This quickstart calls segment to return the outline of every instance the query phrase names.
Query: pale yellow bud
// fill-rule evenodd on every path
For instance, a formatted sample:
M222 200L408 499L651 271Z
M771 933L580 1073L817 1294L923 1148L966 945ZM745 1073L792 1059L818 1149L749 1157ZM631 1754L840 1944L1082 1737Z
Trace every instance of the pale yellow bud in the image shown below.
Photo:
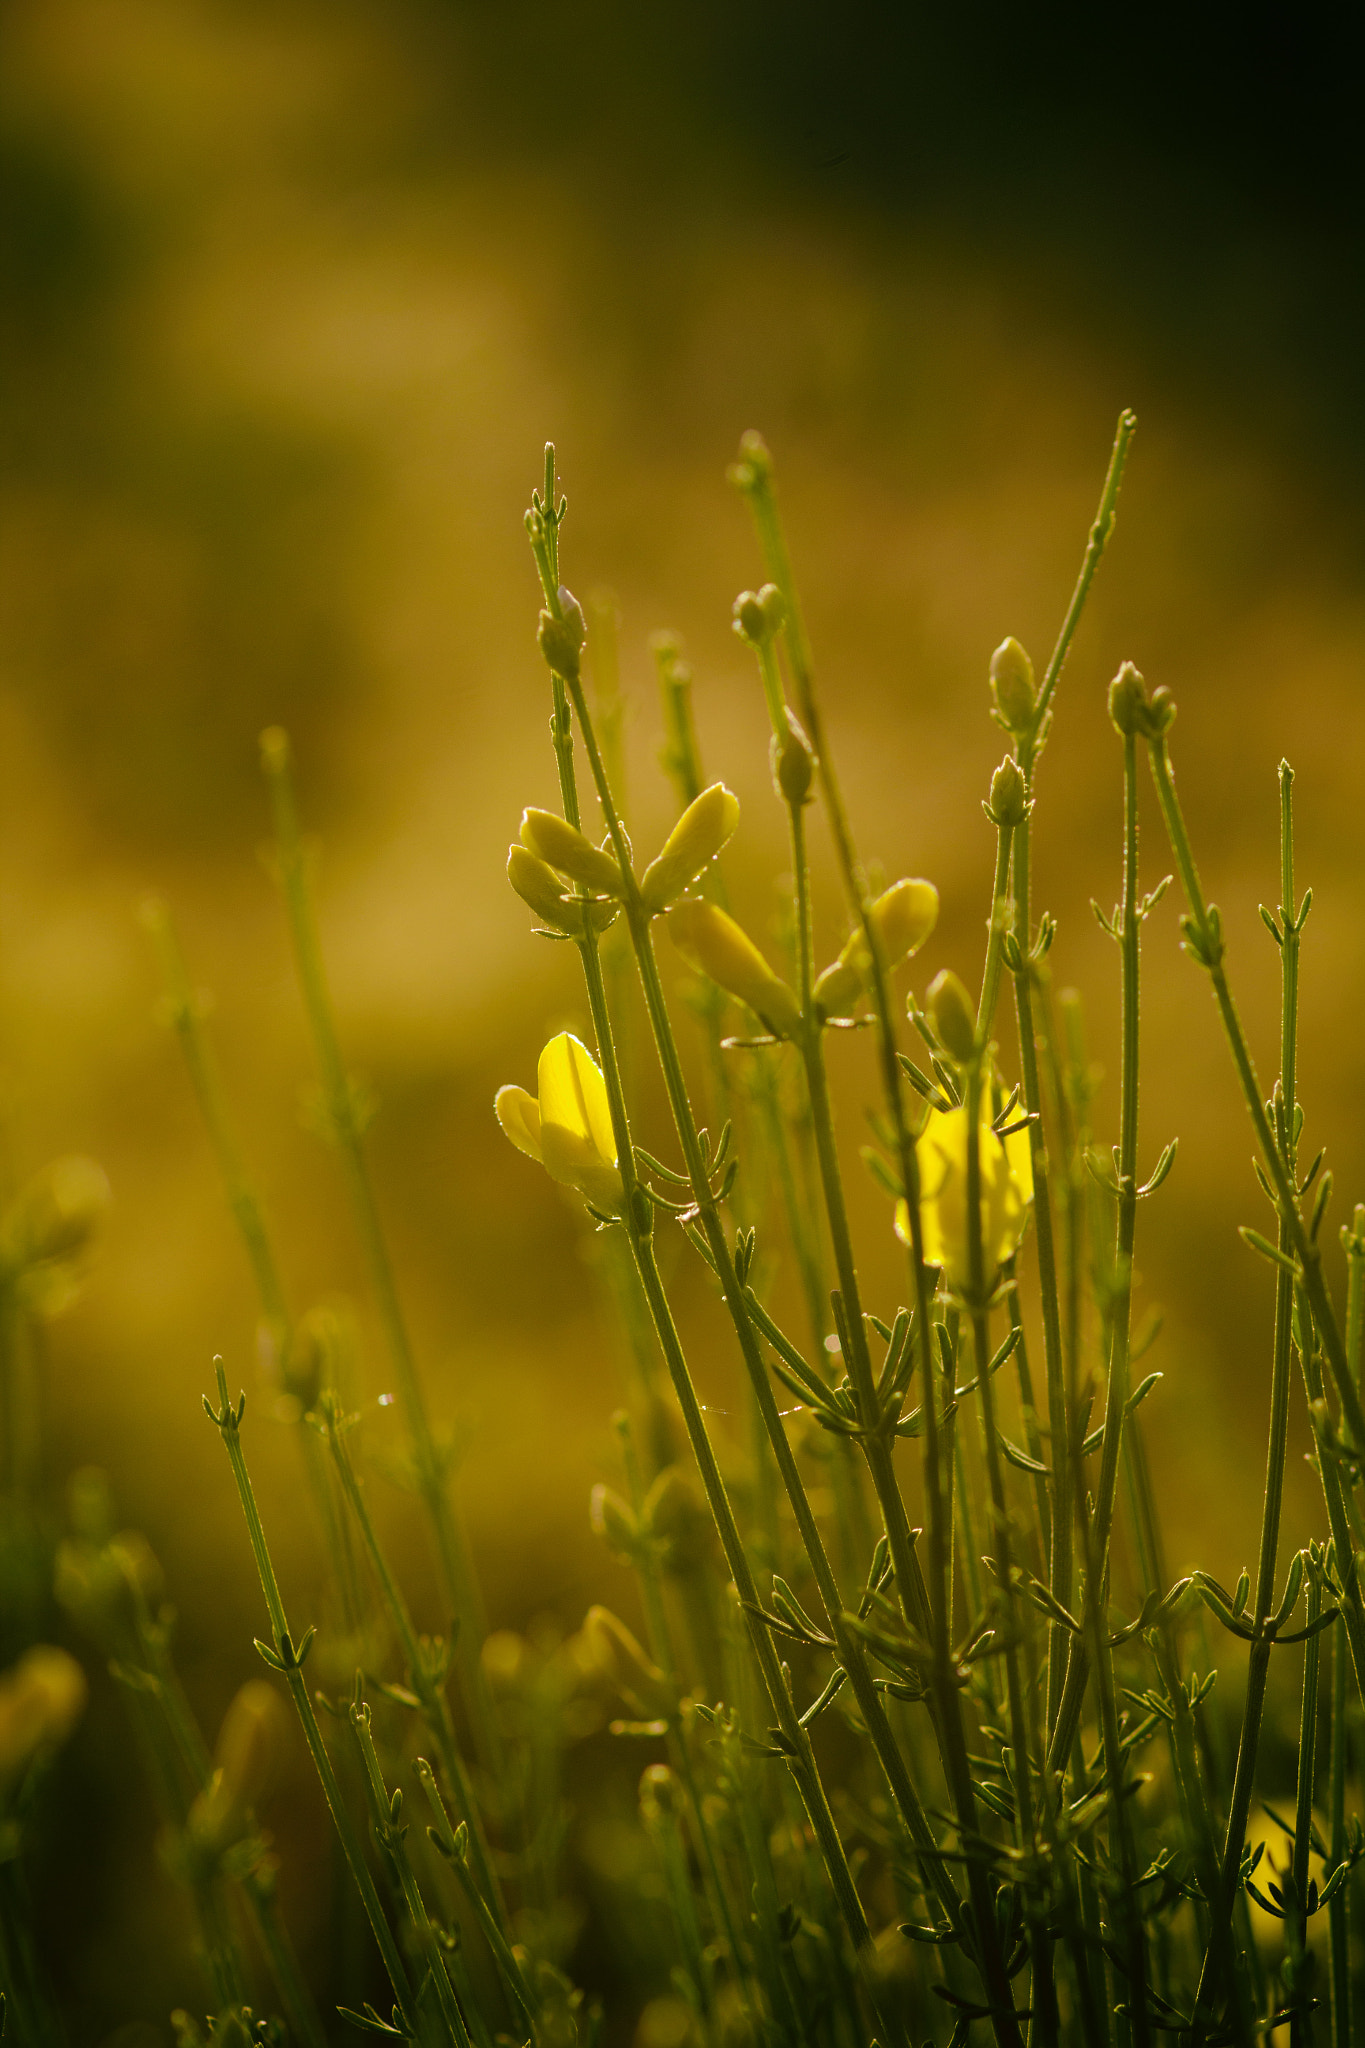
M617 904L598 900L587 902L566 894L559 875L542 859L525 845L515 844L509 848L507 875L512 887L542 923L579 940L585 932L585 915L595 930L606 929L617 913Z
M580 656L586 637L586 625L581 607L571 592L561 585L558 592L560 617L545 609L540 614L537 637L542 654L553 672L570 682L576 681L580 672Z
M884 969L889 972L924 945L937 920L939 900L935 885L921 878L901 878L872 903L868 913ZM814 990L816 1002L825 1016L847 1016L871 983L872 960L866 933L859 923L846 942L837 960L818 977Z
M496 1630L485 1639L480 1655L484 1673L495 1690L510 1693L527 1680L534 1666L534 1661L530 1646L524 1637L511 1630Z
M771 968L762 954L734 919L706 899L690 898L674 905L668 916L667 928L672 942L687 963L752 1008L775 1035L790 1038L800 1030L800 1006L791 988Z
M81 1260L89 1248L110 1201L109 1183L101 1167L87 1156L75 1155L55 1160L23 1188L10 1205L0 1225L0 1262L17 1280L30 1307L40 1314L56 1314L78 1291Z
M1034 673L1031 659L1018 640L1010 636L1001 643L992 656L990 666L991 688L1000 722L1009 730L1016 733L1027 731L1034 719L1036 704Z
M595 1533L599 1534L619 1556L629 1558L635 1553L639 1540L639 1530L636 1518L629 1504L611 1488L600 1482L593 1487L590 1498L590 1524Z
M665 1764L654 1764L646 1768L640 1781L639 1796L642 1817L648 1826L658 1826L662 1821L679 1819L686 1811L681 1788L673 1771Z
M623 885L621 871L614 856L597 847L580 831L557 814L529 806L523 814L520 835L523 846L551 868L599 894L619 897Z
M642 876L641 889L647 908L652 912L662 911L693 882L714 859L737 828L740 812L737 798L720 782L700 794L685 810L658 855Z
M659 1543L663 1568L676 1574L685 1573L710 1560L716 1546L715 1525L707 1503L694 1476L676 1463L662 1469L645 1500L642 1519L650 1535Z
M41 1754L59 1747L69 1737L84 1709L89 1691L82 1667L65 1650L47 1645L36 1645L0 1678L0 1789L10 1788Z
M251 1680L240 1689L232 1701L220 1729L213 1778L194 1803L189 1818L190 1832L199 1845L220 1852L251 1833L256 1809L266 1795L285 1743L289 1717L276 1691L264 1680Z
M969 1065L976 1055L976 1018L969 994L961 980L950 969L944 969L932 981L926 993L926 1006L938 1038L951 1058L961 1065Z
M297 1400L305 1415L315 1407L323 1389L337 1385L339 1362L346 1352L347 1324L334 1308L319 1304L300 1318L282 1362L281 1379L283 1390Z

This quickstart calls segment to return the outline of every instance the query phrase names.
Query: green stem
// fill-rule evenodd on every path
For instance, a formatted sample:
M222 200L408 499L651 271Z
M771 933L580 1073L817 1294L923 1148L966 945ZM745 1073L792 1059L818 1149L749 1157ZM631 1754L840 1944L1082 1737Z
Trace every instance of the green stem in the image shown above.
M426 1759L418 1757L414 1766L436 1821L434 1833L489 1944L509 1994L521 2012L534 2043L539 2039L538 2025L540 2006L502 1923L491 1910L483 1884L470 1871L460 1843L450 1822L433 1769Z
M471 2048L469 2032L447 1971L445 1960L406 1848L407 1828L401 1824L402 1792L389 1796L373 1740L369 1703L356 1699L349 1709L349 1721L360 1757L371 1813L372 1834L388 1863L409 1920L416 1946L426 1965L426 1984L431 1986L449 2038L456 2048Z
M230 1402L222 1359L215 1359L219 1407L217 1412L205 1398L205 1408L220 1431L234 1476L270 1620L274 1658L295 1706L355 1887L359 1893L405 2025L415 2033L416 2013L409 1980L329 1757L287 1619L240 1440L240 1426L245 1406L244 1393L235 1406Z
M356 1523L402 1653L410 1687L436 1740L437 1752L460 1817L469 1830L471 1847L484 1897L501 1928L507 1927L506 1909L484 1837L477 1807L459 1751L451 1713L441 1681L420 1644L406 1602L376 1532L346 1438L348 1422L334 1397L326 1397L321 1412L334 1468L345 1500Z
M1274 1186L1287 1249L1301 1272L1301 1285L1340 1400L1350 1439L1365 1446L1365 1412L1351 1371L1342 1334L1325 1284L1320 1247L1309 1235L1300 1210L1293 1165L1282 1150L1270 1122L1247 1041L1226 977L1221 924L1204 897L1174 783L1164 729L1149 740L1149 753L1158 799L1189 907L1188 927L1208 974L1267 1174ZM1338 1551L1344 1595L1343 1611L1358 1688L1365 1688L1365 1602L1346 1530L1339 1526L1340 1491L1331 1459L1318 1460L1334 1538L1346 1537L1345 1547ZM1303 905L1295 921L1302 923Z
M1113 446L1097 512L1091 528L1080 572L1039 692L1034 719L1033 733L1040 742L1050 713L1052 698L1115 520L1118 495L1137 422L1135 414L1126 408L1119 416Z
M1346 1725L1348 1696L1347 1673L1347 1650L1341 1630L1332 1630L1332 1702L1329 1799L1330 1815L1330 1866L1335 1869L1346 1857L1345 1785L1347 1776ZM1330 1958L1331 2018L1333 2048L1351 2048L1349 1924L1350 1877L1328 1903Z
M1293 1279L1282 1267L1276 1275L1267 1461L1252 1625L1257 1639L1251 1644L1238 1750L1223 1850L1219 1890L1213 1906L1214 1929L1230 1925L1239 1887L1242 1856L1251 1804L1272 1647L1264 1628L1276 1604L1275 1588L1288 1433L1288 1409L1292 1359ZM1297 1114L1297 1030L1300 933L1295 915L1295 896L1291 768L1283 761L1280 768L1281 841L1281 1016L1279 1093L1291 1143ZM1205 2005L1211 1989L1211 1953L1201 1975L1199 2005ZM1288 1225L1279 1219L1279 1250L1289 1253Z
M887 975L865 875L858 857L815 689L811 656L775 491L770 456L755 436L746 441L737 478L748 496L768 574L785 600L784 631L800 718L812 746L847 901L861 924L868 952L882 1089L894 1130L897 1164L909 1211L911 1276L922 1365L925 1488L929 1528L932 1686L947 1778L960 1826L974 1840L976 1806L951 1647L950 1579L951 1519L944 1500L928 1270L924 1263L918 1160L907 1114ZM990 2002L992 2024L1002 2048L1014 2048L1021 2038L997 1928L991 1884L980 1858L972 1854L967 1865L982 1973ZM900 1598L909 1597L901 1559L897 1569ZM888 1526L894 1559L900 1532ZM877 1456L890 1466L890 1452L884 1441ZM900 1497L892 1474L888 1496Z
M413 1444L416 1483L431 1523L445 1595L450 1604L462 1696L482 1763L496 1781L503 1769L503 1748L480 1656L486 1628L483 1603L467 1542L449 1495L449 1456L435 1441L365 1156L356 1086L345 1069L335 1025L308 884L307 861L297 812L287 734L274 727L261 737L262 760L270 789L280 869L299 979L314 1043L329 1122L343 1161L355 1218L373 1284L404 1416Z
M1311 2048L1314 2033L1311 2015L1314 1961L1308 1949L1308 1904L1309 1862L1312 1843L1321 1634L1315 1631L1305 1643L1303 1691L1301 1712L1291 1890L1291 1915L1288 1925L1292 1978L1291 2048ZM1316 1575L1310 1572L1306 1605L1306 1625L1312 1627L1321 1614L1321 1587Z

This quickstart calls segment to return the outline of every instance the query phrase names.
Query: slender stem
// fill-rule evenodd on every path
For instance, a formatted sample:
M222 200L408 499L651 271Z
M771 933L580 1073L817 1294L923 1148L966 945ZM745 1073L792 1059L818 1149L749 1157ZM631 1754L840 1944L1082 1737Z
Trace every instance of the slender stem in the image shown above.
M357 1526L404 1659L409 1684L435 1737L438 1755L458 1811L470 1834L471 1848L483 1894L500 1927L507 1928L506 1908L483 1834L479 1813L459 1751L454 1726L444 1689L418 1639L408 1607L374 1527L347 1440L348 1423L334 1397L327 1396L321 1411L333 1464L344 1497Z
M274 1654L299 1718L354 1883L362 1901L405 2025L415 2033L417 2021L409 1979L370 1873L359 1838L331 1764L302 1667L300 1651L291 1635L240 1440L240 1427L246 1399L242 1394L235 1407L229 1399L223 1361L215 1362L219 1403L218 1411L205 1404L222 1437L235 1480L269 1616Z
M1034 1235L1036 1239L1051 1455L1051 1490L1049 1588L1058 1605L1069 1609L1073 1598L1073 1457L1075 1360L1064 1358L1048 1151L1043 1121L1043 1100L1034 1011L1035 966L1031 958L1030 852L1031 820L1028 815L1013 836L1013 880L1020 962L1013 975L1023 1100L1029 1119ZM1063 1768L1071 1741L1057 1742L1064 1673L1071 1638L1063 1623L1053 1622L1048 1636L1047 1721L1053 1737L1048 1762L1055 1769ZM1031 764L1023 764L1031 801Z
M1120 415L1099 505L1093 522L1078 578L1039 692L1033 730L1039 737L1048 719L1056 686L1114 523L1119 490L1137 420L1133 411L1125 409Z
M434 1772L426 1759L418 1757L414 1765L437 1824L434 1831L467 1900L478 1919L501 1972L506 1989L522 2013L534 2043L539 2037L538 2020L541 2007L501 1921L492 1912L485 1889L469 1870L461 1845L450 1822Z
M1331 1867L1336 1868L1346 1857L1345 1791L1347 1774L1346 1731L1348 1691L1347 1676L1347 1649L1342 1630L1332 1630L1332 1690L1329 1811L1330 1830L1329 1853ZM1329 1924L1331 2020L1333 2048L1351 2048L1349 1921L1350 1880L1349 1876L1328 1904Z
M1304 1671L1297 1774L1295 1827L1290 1894L1291 1916L1288 1921L1292 2013L1291 2022L1291 2048L1309 2048L1313 2038L1311 2014L1314 1961L1308 1949L1309 1867L1313 1827L1321 1634L1315 1630L1304 1644ZM1311 1628L1321 1614L1321 1586L1315 1574L1310 1573L1306 1605L1306 1625Z
M412 1938L427 1967L425 1985L431 1985L449 2038L457 2048L470 2048L470 2037L406 1847L407 1828L399 1823L403 1796L396 1792L390 1800L373 1740L369 1703L356 1699L349 1709L349 1721L359 1754L370 1808L372 1833L388 1863L412 1929Z
M1276 1275L1267 1461L1252 1623L1256 1638L1251 1645L1238 1749L1223 1850L1219 1894L1213 1905L1215 1932L1220 1921L1229 1926L1238 1890L1243 1847L1254 1788L1255 1772L1273 1642L1263 1631L1276 1603L1275 1587L1288 1434L1288 1408L1292 1361L1293 1278L1281 1267ZM1301 936L1295 910L1292 792L1292 770L1282 761L1280 771L1281 839L1281 1016L1279 1097L1291 1146L1297 1114L1296 1075L1299 949ZM1281 1216L1278 1229L1279 1249L1287 1255L1290 1247L1287 1224ZM1206 1998L1212 1958L1206 1960L1200 1986L1201 2000Z
M1225 973L1221 924L1204 897L1174 783L1164 730L1149 741L1149 754L1159 802L1189 908L1189 929L1207 970L1265 1168L1275 1190L1287 1248L1302 1273L1301 1285L1341 1404L1351 1441L1365 1446L1365 1412L1350 1369L1345 1344L1324 1280L1320 1247L1310 1237L1301 1213L1293 1166L1281 1148L1261 1094L1255 1067ZM1344 1597L1343 1611L1358 1688L1365 1688L1365 1602L1348 1537L1339 1554ZM1318 1462L1335 1540L1339 1534L1339 1482L1331 1460L1321 1457Z
M502 1772L503 1748L480 1657L486 1626L483 1602L465 1534L453 1507L449 1489L449 1455L435 1441L363 1147L363 1122L355 1084L346 1070L335 1025L308 883L308 865L296 807L287 735L273 727L262 738L261 751L271 796L280 869L299 979L317 1056L329 1122L344 1163L348 1187L413 1448L416 1482L431 1524L444 1589L454 1620L455 1653L466 1710L483 1765L495 1778Z
M816 756L819 778L848 904L861 924L868 952L882 1089L894 1130L897 1167L909 1211L911 1276L922 1365L925 1488L929 1525L932 1685L947 1777L961 1829L974 1843L976 1807L959 1696L952 1662L949 1593L951 1514L944 1499L928 1270L924 1263L918 1160L907 1114L887 975L865 875L857 854L815 687L812 659L775 492L771 461L761 443L747 441L738 476L749 500L769 576L782 594L785 608L785 637L800 717ZM1020 2041L987 1873L978 1856L969 1853L968 1872L982 1971L991 2003L991 2022L1003 2048ZM908 1596L898 1569L901 1599Z

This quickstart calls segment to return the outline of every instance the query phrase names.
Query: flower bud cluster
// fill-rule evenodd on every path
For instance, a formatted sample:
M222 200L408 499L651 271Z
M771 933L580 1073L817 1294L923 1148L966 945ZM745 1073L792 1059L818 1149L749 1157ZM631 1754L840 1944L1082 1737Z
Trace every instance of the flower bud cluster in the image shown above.
M1124 736L1153 740L1165 733L1174 720L1176 708L1169 692L1161 686L1148 699L1144 678L1133 663L1125 661L1121 665L1110 686L1108 705L1111 719L1117 730Z
M776 585L767 583L757 592L745 590L735 599L732 612L734 632L747 644L756 650L765 646L780 631L785 619L785 603Z

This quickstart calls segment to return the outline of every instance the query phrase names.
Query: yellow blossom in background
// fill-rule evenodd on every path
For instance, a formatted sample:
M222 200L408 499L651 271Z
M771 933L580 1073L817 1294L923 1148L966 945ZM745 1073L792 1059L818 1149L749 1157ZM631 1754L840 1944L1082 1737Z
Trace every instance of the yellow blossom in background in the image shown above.
M512 1084L499 1089L494 1106L503 1131L517 1148L541 1163L556 1181L577 1189L594 1208L609 1214L621 1211L623 1192L605 1082L592 1056L577 1037L565 1031L546 1043L538 1064L538 1096Z
M945 1111L932 1110L916 1145L921 1185L921 1213L925 1261L941 1267L949 1285L961 1288L968 1278L967 1178L968 1112L964 1106ZM1033 1193L1028 1131L1020 1127L1001 1140L986 1118L980 1124L981 1226L986 1280L1018 1246ZM908 1205L903 1199L896 1207L895 1230L903 1243L910 1243Z
M7 1794L35 1759L65 1742L85 1709L88 1690L83 1668L64 1649L40 1643L29 1649L18 1663L0 1675L0 1792Z

